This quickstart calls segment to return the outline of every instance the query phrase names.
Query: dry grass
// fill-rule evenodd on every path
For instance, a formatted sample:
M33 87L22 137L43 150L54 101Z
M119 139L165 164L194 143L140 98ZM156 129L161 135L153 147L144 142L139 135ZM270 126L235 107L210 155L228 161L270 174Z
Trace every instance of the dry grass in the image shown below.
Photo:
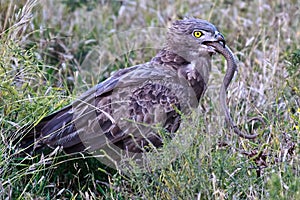
M118 1L45 1L10 1L0 0L0 118L0 192L1 198L16 199L161 199L295 199L299 196L300 180L299 142L300 124L300 90L299 86L300 48L300 15L299 0L280 1L255 0L251 1L183 1L179 0L163 1L126 1L122 4ZM245 131L258 133L259 137L252 141L239 138L220 123L216 123L218 108L216 95L224 74L225 62L220 56L214 56L213 67L208 91L201 103L205 110L200 118L194 117L190 126L183 129L181 133L197 132L194 143L168 167L158 170L140 173L138 167L125 175L101 165L98 160L83 156L68 156L61 153L23 159L14 157L18 151L12 143L12 138L16 138L24 125L34 123L46 115L68 103L85 89L108 77L113 70L147 61L155 54L156 48L140 48L145 47L153 47L153 41L144 36L140 28L155 27L166 28L172 20L186 15L206 19L215 24L224 35L229 45L239 60L239 72L228 90L228 102L234 119ZM113 37L125 31L127 35L119 45ZM258 115L264 119L264 124L249 119ZM159 38L161 32L155 32L154 37ZM131 45L134 39L137 46ZM126 53L120 57L120 52Z

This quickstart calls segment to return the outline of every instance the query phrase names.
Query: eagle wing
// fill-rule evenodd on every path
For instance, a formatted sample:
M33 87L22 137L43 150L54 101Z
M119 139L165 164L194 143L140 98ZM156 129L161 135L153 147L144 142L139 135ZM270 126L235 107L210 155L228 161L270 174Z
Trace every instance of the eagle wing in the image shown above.
M113 76L97 85L86 92L79 98L71 104L41 120L31 133L28 141L34 141L35 149L47 145L54 148L61 145L65 151L69 153L87 150L91 151L103 148L106 145L112 145L118 148L125 149L131 152L140 152L151 146L160 147L163 143L163 136L157 133L162 132L167 133L167 137L172 137L180 125L181 112L188 112L189 109L198 105L197 97L185 78L180 76L176 70L149 62L144 64L135 66L117 71Z

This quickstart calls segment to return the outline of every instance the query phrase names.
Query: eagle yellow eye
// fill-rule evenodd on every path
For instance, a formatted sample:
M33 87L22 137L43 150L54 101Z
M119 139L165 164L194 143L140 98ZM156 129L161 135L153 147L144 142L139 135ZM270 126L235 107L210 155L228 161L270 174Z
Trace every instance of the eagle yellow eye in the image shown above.
M202 36L202 32L200 31L193 31L193 36L197 38L201 37Z

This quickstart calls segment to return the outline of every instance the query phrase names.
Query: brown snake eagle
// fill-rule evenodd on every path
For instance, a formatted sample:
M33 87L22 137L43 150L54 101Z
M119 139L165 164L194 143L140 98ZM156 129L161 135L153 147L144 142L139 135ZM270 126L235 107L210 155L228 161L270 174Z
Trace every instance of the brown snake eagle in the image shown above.
M218 53L224 56L227 62L227 68L220 94L220 103L224 111L226 120L237 134L245 138L253 138L257 135L247 135L238 130L230 116L225 101L225 92L236 70L237 65L232 52L226 44L223 36L214 25L204 20L192 18L180 20L174 21L168 30L167 39L162 49L148 62L120 70L115 73L109 78L87 91L79 98L71 104L43 119L24 136L21 142L21 146L33 150L46 146L55 147L60 146L68 153L99 149L108 142L118 148L132 152L142 152L150 146L159 147L163 145L163 140L154 127L161 126L171 139L181 125L181 114L188 114L190 110L196 108L207 87L211 63L212 54Z

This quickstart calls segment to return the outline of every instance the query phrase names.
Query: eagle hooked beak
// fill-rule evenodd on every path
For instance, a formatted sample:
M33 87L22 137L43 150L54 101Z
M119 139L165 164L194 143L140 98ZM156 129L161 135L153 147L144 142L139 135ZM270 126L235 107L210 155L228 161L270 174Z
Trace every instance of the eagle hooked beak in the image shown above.
M222 44L222 45L225 49L226 42L224 37L220 32L216 31L214 36L217 42L220 42L218 43Z
M212 39L208 41L204 41L203 44L207 46L209 51L213 53L221 51L217 49L219 48L226 48L226 42L224 37L220 32L216 31L215 32L212 36Z

